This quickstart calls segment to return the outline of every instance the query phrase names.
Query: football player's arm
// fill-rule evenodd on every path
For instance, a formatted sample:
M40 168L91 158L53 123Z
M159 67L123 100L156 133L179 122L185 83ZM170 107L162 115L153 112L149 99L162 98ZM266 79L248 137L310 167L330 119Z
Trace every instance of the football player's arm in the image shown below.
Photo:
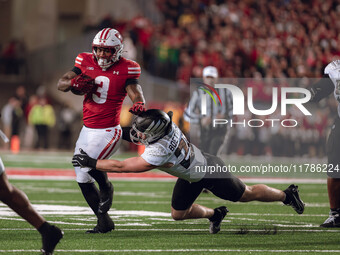
M86 167L95 168L98 170L108 172L142 172L150 170L157 167L148 163L141 157L137 157L129 158L123 161L121 161L110 159L98 160L90 157L87 153L80 149L81 154L74 155L72 159L72 163L74 167Z
M81 74L81 70L79 68L75 67L70 71L69 71L62 76L59 80L57 86L58 90L65 92L69 91L71 88L71 80L80 74Z
M129 97L133 103L140 102L145 103L145 99L144 98L142 89L140 85L136 83L131 83L126 86L126 90Z
M122 139L128 142L131 142L132 144L131 136L130 138L130 133L131 127L122 127Z
M334 90L334 86L332 80L330 79L328 74L324 74L322 79L319 80L319 81L312 85L312 86L310 89L312 97L310 101L314 102L318 102L322 99L326 97L331 94Z
M141 113L146 111L145 105L145 101L141 87L136 81L138 81L134 79L131 79L127 81L132 81L126 85L126 90L128 94L128 95L133 103L133 105L129 110L130 113L137 115L141 114Z
M96 169L101 171L110 172L119 172L123 173L134 172L143 172L151 170L157 167L148 163L141 157L133 157L122 161L114 160L97 160Z

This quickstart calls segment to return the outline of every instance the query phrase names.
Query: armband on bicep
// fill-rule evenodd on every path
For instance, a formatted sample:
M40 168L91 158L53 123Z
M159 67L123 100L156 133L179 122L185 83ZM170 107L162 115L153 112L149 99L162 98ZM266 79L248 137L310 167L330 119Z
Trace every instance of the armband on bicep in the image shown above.
M78 75L80 75L82 73L81 69L75 66L74 66L71 71L72 71Z
M122 127L122 132L123 130L122 135L122 139L129 142L132 142L130 136L130 131L131 127Z

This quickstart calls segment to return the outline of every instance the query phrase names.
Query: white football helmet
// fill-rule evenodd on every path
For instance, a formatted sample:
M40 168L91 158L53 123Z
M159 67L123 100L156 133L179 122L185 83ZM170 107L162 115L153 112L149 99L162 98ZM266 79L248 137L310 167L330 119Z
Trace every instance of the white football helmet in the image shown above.
M104 70L108 69L113 64L118 61L122 54L123 50L123 39L121 35L117 30L110 28L105 28L96 34L96 35L93 40L92 47L93 53L97 61L99 66ZM112 51L112 55L110 59L98 58L97 53L97 49L98 47L103 48L108 48Z
M138 145L141 144L148 145L153 143L157 141L163 137L168 134L171 129L172 117L172 112L166 113L158 109L150 109L144 112L143 112L136 117L133 122L130 131L130 138L132 142Z

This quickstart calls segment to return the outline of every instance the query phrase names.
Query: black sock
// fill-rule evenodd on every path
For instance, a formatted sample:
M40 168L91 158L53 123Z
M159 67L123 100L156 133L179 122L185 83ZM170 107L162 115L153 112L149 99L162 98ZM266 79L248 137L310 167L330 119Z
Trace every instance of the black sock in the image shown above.
M284 192L286 196L284 201L282 202L285 204L290 204L291 200L290 196L288 195L286 191L282 191Z
M100 199L99 191L97 187L94 183L78 183L79 186L86 201L92 210L97 216L98 212L98 211Z
M105 190L105 191L109 189L110 187L110 183L108 179L107 174L108 173L104 172L94 169L93 169L87 173L91 174L89 175L92 177L96 180L99 186L100 190Z
M208 219L211 221L216 221L220 219L221 217L221 212L215 209L214 210L214 215Z
M38 229L39 233L42 235L46 234L51 226L46 220Z
M332 214L340 214L340 208L330 208Z

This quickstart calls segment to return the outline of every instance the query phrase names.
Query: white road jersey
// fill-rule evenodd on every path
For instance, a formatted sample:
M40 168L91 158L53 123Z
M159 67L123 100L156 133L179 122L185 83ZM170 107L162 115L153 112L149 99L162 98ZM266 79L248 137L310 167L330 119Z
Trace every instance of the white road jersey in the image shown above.
M334 96L335 98L338 102L338 114L340 118L340 60L336 60L334 61L333 61L327 65L324 71L325 74L328 74L333 83L335 87L334 92Z
M195 166L206 166L207 164L206 159L198 148L188 142L186 138L179 128L173 123L172 126L172 131L167 135L153 144L147 145L144 152L141 156L145 161L152 165L159 166L159 169L168 173L172 175L186 180L192 182L196 182L200 180L204 177L205 173L199 171L195 172ZM173 165L170 167L165 167L170 164Z

